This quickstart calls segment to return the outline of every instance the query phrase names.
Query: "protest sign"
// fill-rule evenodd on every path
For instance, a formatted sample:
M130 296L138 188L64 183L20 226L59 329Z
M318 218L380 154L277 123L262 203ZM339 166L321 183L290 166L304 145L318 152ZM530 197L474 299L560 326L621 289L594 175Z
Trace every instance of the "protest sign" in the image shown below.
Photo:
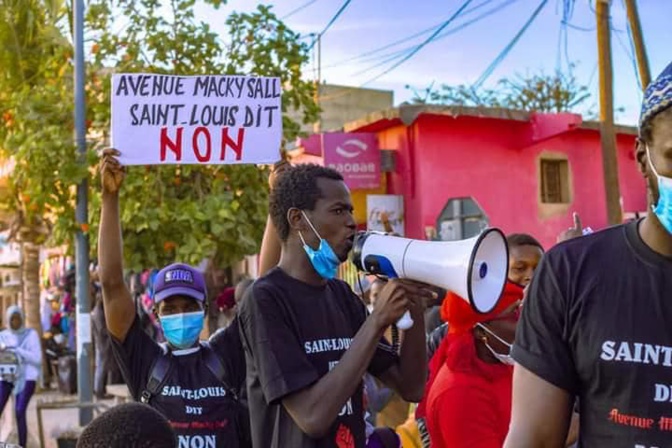
M282 136L281 79L250 76L177 76L154 74L117 74L112 77L112 100L111 145L121 153L119 160L124 165L191 164L273 163L277 161Z

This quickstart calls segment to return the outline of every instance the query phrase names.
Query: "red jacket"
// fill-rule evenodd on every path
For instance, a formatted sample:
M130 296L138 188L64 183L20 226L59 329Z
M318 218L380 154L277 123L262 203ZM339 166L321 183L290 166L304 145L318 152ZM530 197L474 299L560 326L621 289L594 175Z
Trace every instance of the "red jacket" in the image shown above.
M429 393L427 403L427 424L433 448L502 448L509 428L511 404L512 378L513 367L502 364L488 364L477 358L473 334L467 333L460 335L449 335L452 339L448 348L446 361L439 371Z

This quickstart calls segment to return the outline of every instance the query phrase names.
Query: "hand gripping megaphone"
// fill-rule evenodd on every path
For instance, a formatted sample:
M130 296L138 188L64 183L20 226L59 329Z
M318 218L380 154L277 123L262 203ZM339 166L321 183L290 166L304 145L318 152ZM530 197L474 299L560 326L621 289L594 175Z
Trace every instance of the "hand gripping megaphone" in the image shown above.
M504 235L500 229L489 228L476 237L460 241L440 242L407 239L377 232L362 232L357 235L352 252L352 261L359 270L370 274L394 278L408 279L440 287L453 292L468 301L473 309L479 313L488 313L495 308L504 289L508 273L508 246ZM413 322L408 312L396 323L399 329L405 330L411 327Z

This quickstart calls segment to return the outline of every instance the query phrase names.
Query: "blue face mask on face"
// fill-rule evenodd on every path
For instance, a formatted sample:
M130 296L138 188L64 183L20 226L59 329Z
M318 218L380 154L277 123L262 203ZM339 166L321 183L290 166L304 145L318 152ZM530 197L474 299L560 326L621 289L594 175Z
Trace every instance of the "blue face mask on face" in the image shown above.
M162 316L159 318L164 335L171 346L180 349L186 349L192 347L198 339L204 324L204 311L184 313Z
M659 175L654 165L650 155L650 151L647 144L647 157L653 173L657 177L659 197L656 205L652 206L653 211L661 223L670 234L672 234L672 178Z
M313 231L320 241L318 249L316 250L309 246L300 232L298 233L303 244L303 247L315 271L322 277L326 279L332 279L336 277L338 268L341 262L327 241L321 238L311 222L303 211L301 212Z

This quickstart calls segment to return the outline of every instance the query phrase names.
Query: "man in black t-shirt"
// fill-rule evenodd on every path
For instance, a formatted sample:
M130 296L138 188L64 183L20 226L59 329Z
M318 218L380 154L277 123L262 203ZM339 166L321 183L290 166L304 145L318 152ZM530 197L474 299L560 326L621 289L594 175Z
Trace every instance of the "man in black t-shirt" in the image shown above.
M130 292L123 279L123 254L119 213L119 193L124 173L115 156L119 154L113 150L106 150L102 158L101 173L103 185L100 231L98 246L100 276L108 330L112 338L113 351L132 396L136 400L143 399L167 418L177 434L179 447L228 448L245 447L249 429L246 410L237 399L244 385L245 373L244 355L236 322L212 337L208 348L201 345L199 339L207 309L205 281L201 272L190 266L176 263L163 268L157 275L153 292L154 310L161 324L167 345L158 345L141 327ZM157 377L156 360L169 359L162 378L157 378L160 387L150 387L149 377ZM212 354L220 359L213 368Z
M277 234L282 245L279 265L254 283L241 304L239 317L248 370L247 380L253 444L254 448L363 448L366 444L362 388L362 378L368 370L409 401L417 401L422 397L425 380L424 300L435 296L419 285L395 280L388 282L381 292L374 311L368 317L364 305L345 282L335 279L337 268L351 250L356 229L350 193L337 171L315 165L301 165L286 169L276 180L271 192L270 212L275 231L266 234ZM400 318L409 309L416 324L406 333L399 356L382 338L383 332ZM262 247L262 254L268 253L268 247ZM270 243L266 237L262 246Z
M672 80L672 63L646 91L640 121L640 133L636 150L637 161L647 183L652 210L645 218L560 244L546 254L536 273L527 296L512 353L517 363L514 375L512 421L505 448L559 447L565 439L574 398L579 397L580 421L579 446L619 448L660 448L672 446Z

